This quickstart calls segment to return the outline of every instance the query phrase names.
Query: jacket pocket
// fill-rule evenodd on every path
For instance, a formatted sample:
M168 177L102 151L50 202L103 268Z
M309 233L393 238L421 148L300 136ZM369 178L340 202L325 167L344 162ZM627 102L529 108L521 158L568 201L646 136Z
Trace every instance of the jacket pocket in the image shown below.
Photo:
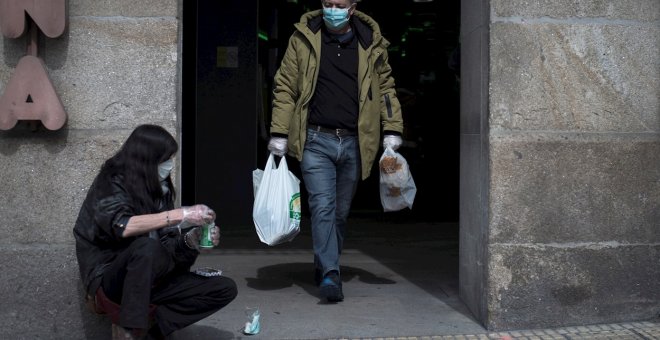
M390 94L385 94L384 97L385 104L387 112L387 116L388 118L392 118L393 117L391 101L389 95Z

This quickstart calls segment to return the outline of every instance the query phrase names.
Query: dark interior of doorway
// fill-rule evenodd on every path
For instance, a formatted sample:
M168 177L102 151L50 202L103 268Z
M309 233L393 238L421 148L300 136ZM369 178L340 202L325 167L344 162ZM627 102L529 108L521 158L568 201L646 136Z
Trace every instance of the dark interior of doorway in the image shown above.
M458 222L459 214L459 77L459 37L460 1L399 0L395 1L375 0L360 0L357 9L373 17L380 25L383 34L391 43L388 50L405 122L404 145L399 151L407 159L417 187L417 193L412 210L383 213L378 192L378 169L375 163L370 178L360 183L351 211L352 216L404 222ZM261 91L262 109L258 115L256 164L262 168L267 156L268 127L270 122L270 92L272 81L295 23L304 12L321 7L318 0L258 0L257 58L259 66L260 85L255 91ZM196 204L195 179L187 169L194 168L196 115L190 112L199 112L195 91L197 72L196 57L198 33L189 27L197 27L198 16L215 14L198 11L198 4L205 0L184 2L183 19L182 114L182 185L181 200L183 205ZM294 159L289 158L289 167L300 179L299 167ZM304 212L306 209L306 196L304 188L301 192Z
M404 117L404 145L399 151L407 159L417 187L417 193L412 210L383 213L379 196L377 162L369 178L360 183L351 211L352 216L403 221L458 222L459 163L459 50L460 1L431 1L404 0L400 1L362 0L356 5L359 10L369 15L379 23L383 36L391 43L388 52ZM307 11L320 8L319 0L261 0L259 4L259 62L263 70L263 86L269 90L295 22ZM268 136L262 132L258 146L259 150L265 150ZM265 164L267 152L259 152L258 164ZM266 112L262 131L267 131L269 118ZM264 91L265 102L270 102L269 91ZM300 168L289 165L294 173Z
M356 249L389 266L400 275L460 311L465 310L458 298L459 149L460 123L459 92L459 40L460 0L417 1L413 0L360 0L357 7L380 23L382 33L391 43L388 52L405 118L405 146L399 150L408 161L418 189L413 210L383 213L379 198L377 168L375 164L370 178L360 184L352 208L345 248ZM238 0L218 2L211 0L187 0L183 3L182 70L182 205L196 204L195 185L209 186L204 178L195 178L195 156L198 152L195 127L201 124L197 117L205 111L197 93L201 66L205 61L198 59L201 31L206 29L200 22L216 26L204 34L212 39L217 35L248 36L244 33L256 26L256 72L261 76L255 94L260 91L262 111L254 114L261 117L255 125L256 150L232 141L227 147L240 149L250 157L249 162L263 169L267 156L270 97L272 80L295 24L304 12L321 7L318 0ZM244 228L223 228L221 249L272 249L259 241L249 220ZM255 263L265 282L283 282L306 285L311 277L306 270L299 277L292 274L288 262L271 268ZM310 224L304 211L301 232L292 242L277 245L276 249L311 248ZM299 165L290 157L289 167L300 179ZM236 32L233 25L238 21L253 21L256 16L256 24L239 22L242 32ZM221 107L226 112L235 113L236 100L232 97L234 107ZM247 20L242 15L244 11L252 13L253 6L256 14ZM306 194L302 185L302 203L306 210ZM250 218L250 212L240 211L241 216ZM214 125L210 132L218 130Z

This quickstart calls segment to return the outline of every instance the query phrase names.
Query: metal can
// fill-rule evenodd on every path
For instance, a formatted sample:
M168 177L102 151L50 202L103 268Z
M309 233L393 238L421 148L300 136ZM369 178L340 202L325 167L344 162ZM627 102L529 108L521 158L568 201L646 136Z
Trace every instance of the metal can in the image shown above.
M215 228L215 223L211 222L211 223L203 225L202 228L202 232L200 240L200 247L205 248L213 248L214 246L212 240L211 232L211 228Z

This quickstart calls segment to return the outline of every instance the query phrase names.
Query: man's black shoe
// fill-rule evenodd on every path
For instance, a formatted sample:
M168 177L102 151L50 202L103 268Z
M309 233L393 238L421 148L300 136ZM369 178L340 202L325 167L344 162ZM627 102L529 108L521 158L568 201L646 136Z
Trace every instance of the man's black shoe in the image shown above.
M329 302L336 302L343 301L344 298L342 290L342 283L339 275L337 271L331 271L326 274L320 284L320 293L321 297L325 298Z

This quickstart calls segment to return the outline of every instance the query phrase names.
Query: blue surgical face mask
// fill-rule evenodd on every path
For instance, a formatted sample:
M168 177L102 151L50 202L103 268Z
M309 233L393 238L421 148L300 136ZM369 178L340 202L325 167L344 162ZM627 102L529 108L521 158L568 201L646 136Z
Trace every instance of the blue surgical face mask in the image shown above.
M338 31L343 29L348 24L349 18L349 11L350 7L346 8L338 8L334 7L332 8L323 8L323 17L326 27L334 31Z
M165 180L168 176L169 177L172 170L174 166L174 162L172 158L158 165L158 174L161 181Z

